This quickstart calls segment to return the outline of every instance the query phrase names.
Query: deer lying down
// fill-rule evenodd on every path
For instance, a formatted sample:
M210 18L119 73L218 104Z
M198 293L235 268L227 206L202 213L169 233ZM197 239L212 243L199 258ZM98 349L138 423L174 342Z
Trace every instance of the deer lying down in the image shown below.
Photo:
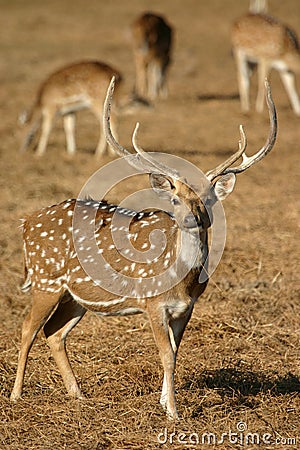
M116 80L116 92L117 96L122 80L120 72L106 64L98 61L88 61L73 64L65 67L51 74L41 85L38 91L36 99L31 111L26 121L25 133L26 135L21 147L21 151L25 151L32 141L39 128L41 128L41 132L36 152L37 156L42 156L45 152L53 123L56 116L62 116L66 139L67 151L70 156L74 155L76 149L75 136L75 113L84 109L90 109L95 115L100 125L100 136L96 150L96 156L100 156L104 154L106 150L106 140L102 128L102 107L110 80L114 76ZM114 115L112 126L116 126Z
M66 353L65 342L68 334L88 310L104 316L121 316L147 312L164 371L164 377L160 402L171 419L178 418L175 401L174 376L177 353L184 331L193 311L194 304L206 288L207 281L200 281L199 276L207 266L208 248L208 230L211 225L211 209L215 203L224 199L234 189L236 174L243 172L262 159L271 151L275 142L277 129L276 112L269 87L267 85L267 101L270 118L270 132L265 145L251 157L245 155L246 139L242 129L239 150L227 160L206 174L205 183L201 179L199 186L192 188L176 170L161 163L138 145L136 130L133 136L133 143L136 153L136 158L115 140L110 128L110 110L114 85L113 80L107 94L104 109L104 128L107 141L118 155L127 156L126 161L141 172L149 174L150 183L155 192L170 203L173 214L162 211L133 211L102 201L70 199L56 205L44 208L26 217L23 224L25 271L24 291L32 290L32 307L24 321L17 373L11 399L16 400L21 396L25 369L29 351L39 330L42 326L48 342L63 379L67 391L70 396L78 398L82 396ZM133 261L132 246L117 248L113 239L113 230L125 234L122 226L115 230L112 222L116 217L120 222L130 220L127 238L141 254L150 251L149 235L155 230L164 230L165 246L160 256L151 260ZM117 284L119 275L123 281L124 295L118 295L105 288L105 280L112 276L112 270ZM92 237L87 236L86 228L78 227L74 221L76 204L83 215L82 220L88 226L90 216L94 225ZM178 282L166 289L161 289L160 277L167 271L167 282L177 275L177 271L187 267L187 272ZM83 262L89 262L96 274L95 278L88 276L82 266ZM92 240L96 248L97 258L103 257L104 264L91 253ZM233 166L241 156L243 162Z

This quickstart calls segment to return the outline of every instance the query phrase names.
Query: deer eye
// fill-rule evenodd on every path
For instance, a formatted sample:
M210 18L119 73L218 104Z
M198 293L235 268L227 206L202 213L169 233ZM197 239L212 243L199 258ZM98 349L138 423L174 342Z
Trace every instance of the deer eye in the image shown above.
M171 204L175 206L175 205L179 205L180 204L180 200L178 198L174 197L171 199Z

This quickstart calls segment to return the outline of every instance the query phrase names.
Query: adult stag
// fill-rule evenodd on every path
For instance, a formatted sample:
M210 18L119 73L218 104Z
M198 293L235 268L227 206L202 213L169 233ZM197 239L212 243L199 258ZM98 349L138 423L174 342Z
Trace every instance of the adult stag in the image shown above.
M232 192L235 184L235 175L248 169L267 155L275 143L277 127L276 112L268 83L266 97L270 118L270 132L265 145L251 157L245 155L246 139L242 127L239 148L235 154L206 175L198 187L190 186L188 182L178 171L163 164L141 148L137 141L137 127L133 135L133 143L136 153L132 154L115 140L110 127L110 113L114 84L113 79L106 95L104 110L104 129L107 141L117 154L126 157L126 161L141 172L149 174L151 186L158 195L168 200L173 209L173 213L162 211L132 211L103 201L83 200L68 200L54 206L47 207L26 217L23 224L25 267L24 291L31 289L33 298L32 307L23 324L21 346L16 380L11 396L12 401L18 399L21 395L25 369L29 351L37 333L42 326L54 357L63 378L68 394L79 399L82 395L68 360L65 348L65 341L68 334L88 310L104 316L135 314L147 311L164 370L164 377L160 402L171 419L177 419L174 385L174 375L177 353L184 331L193 311L194 304L207 286L207 277L199 278L206 271L209 250L208 245L208 230L211 224L213 206ZM161 255L154 257L155 245L150 244L150 234L158 229L164 232L165 242ZM120 232L128 243L128 247L118 246L114 240L114 232ZM144 259L134 260L134 250L146 255ZM75 225L76 208L78 208L82 226ZM113 291L120 286L125 290L117 296ZM88 226L94 226L92 236L87 235ZM233 166L241 156L243 162ZM129 220L128 230L122 224ZM88 275L85 270L87 266L91 269Z

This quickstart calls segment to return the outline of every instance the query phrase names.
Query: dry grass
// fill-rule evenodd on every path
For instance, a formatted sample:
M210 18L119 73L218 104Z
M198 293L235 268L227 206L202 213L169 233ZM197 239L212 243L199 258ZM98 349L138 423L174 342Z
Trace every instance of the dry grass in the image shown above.
M37 340L30 354L23 399L12 405L9 400L16 370L21 324L30 304L30 297L17 291L22 271L22 243L18 228L19 220L25 213L76 195L83 184L106 159L97 165L90 153L97 141L98 126L89 114L82 114L78 121L78 152L72 162L64 158L64 137L60 127L55 128L45 159L37 161L30 152L23 156L18 155L19 135L16 120L20 111L29 106L38 84L51 71L68 62L89 58L103 59L124 71L127 93L133 85L133 68L131 52L127 40L127 26L140 11L150 9L165 12L176 27L176 49L171 75L169 100L157 103L154 110L122 118L119 138L129 147L132 127L137 119L141 122L141 141L145 148L172 152L189 160L204 170L211 168L236 148L238 123L244 123L248 132L250 152L262 145L268 130L268 114L242 116L236 96L237 88L228 35L231 21L247 8L247 1L208 2L169 0L115 2L73 0L44 2L11 0L2 4L0 21L2 56L0 63L1 142L0 146L1 188L0 283L2 312L0 326L0 448L5 450L100 449L160 449L156 436L166 428L176 433L173 444L164 444L162 448L182 449L189 446L178 442L178 433L215 433L219 437L230 430L235 432L240 421L247 424L249 432L272 434L272 445L261 444L260 448L300 448L300 375L299 368L300 326L299 277L299 119L293 115L276 73L272 78L273 93L279 113L279 136L276 148L265 161L238 179L236 190L225 203L228 238L223 258L204 296L200 299L184 337L178 360L176 379L178 405L181 421L177 424L168 423L159 405L162 371L146 317L100 319L88 314L73 332L68 344L70 357L86 399L80 402L68 400L59 374L42 335ZM271 10L300 32L298 0L271 1ZM228 439L219 448L240 448L246 445L230 443ZM296 443L284 441L275 446L274 438L296 438Z

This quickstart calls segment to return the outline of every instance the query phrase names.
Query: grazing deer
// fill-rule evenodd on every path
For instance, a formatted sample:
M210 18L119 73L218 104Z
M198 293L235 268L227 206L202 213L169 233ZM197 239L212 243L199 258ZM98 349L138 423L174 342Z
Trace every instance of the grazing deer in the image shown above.
M235 154L214 169L208 172L197 188L188 186L187 181L177 171L163 164L141 148L137 142L136 129L133 136L133 145L138 155L133 155L115 140L110 127L110 110L114 86L112 81L105 100L104 113L104 126L107 141L119 155L126 156L126 161L143 173L149 173L151 186L160 197L168 200L173 209L173 214L162 211L131 211L103 201L83 200L68 200L54 206L47 207L26 217L23 224L25 268L25 281L22 287L24 291L32 290L33 301L31 309L23 323L21 345L17 373L11 399L16 401L21 395L25 369L29 351L38 332L42 326L69 395L80 399L82 395L68 360L65 348L65 341L68 334L88 310L107 316L111 315L118 316L147 312L164 370L164 378L160 402L170 418L177 419L174 385L174 375L177 352L185 329L193 310L194 304L206 288L208 278L198 279L207 264L208 252L208 230L211 224L210 211L215 203L225 198L235 187L235 174L243 172L265 157L275 144L277 128L276 112L269 87L267 85L267 101L270 118L270 133L265 145L251 157L245 156L246 140L242 127L239 149ZM149 251L149 236L156 228L165 232L165 246L160 256L150 261L146 259L133 262L130 246L117 249L112 236L115 216L121 221L131 219L128 232L140 254ZM105 288L104 280L111 282L119 274L124 288L124 295L117 295ZM176 282L163 290L157 280L167 270L167 280L175 277ZM76 204L82 213L85 226L80 228L75 223ZM93 239L97 254L104 258L104 264L100 264L90 252ZM95 279L86 273L82 266L88 261L95 271ZM176 277L176 269L187 267L187 271L179 281ZM91 216L94 225L92 235L86 235ZM243 161L238 165L232 166L241 156ZM124 234L123 227L119 227L118 231ZM127 273L129 281L123 279ZM130 280L133 288L128 287Z
M160 97L166 98L168 93L166 79L171 57L172 41L172 28L162 16L150 13L145 13L136 19L131 27L136 71L136 81L135 92L138 96L153 99Z
M95 115L100 125L100 136L96 150L96 156L104 155L106 148L106 140L102 128L102 107L108 85L113 75L116 79L116 87L118 91L122 80L121 74L116 70L104 63L97 61L91 61L76 63L65 67L53 73L43 82L38 91L37 97L28 118L26 120L25 138L20 151L25 151L32 141L40 126L41 132L36 153L39 157L44 154L46 149L49 137L54 120L57 115L62 116L66 138L67 151L70 156L74 155L76 149L75 136L75 112L85 109L90 109Z
M296 34L288 27L276 19L264 14L253 14L249 13L238 19L233 25L231 38L237 67L239 89L242 111L247 112L250 108L249 99L250 81L251 71L248 64L255 63L258 67L258 93L256 101L256 110L262 113L264 104L264 81L272 69L277 69L289 98L295 114L300 115L300 101L296 88L295 77L295 73L300 72L300 49Z

